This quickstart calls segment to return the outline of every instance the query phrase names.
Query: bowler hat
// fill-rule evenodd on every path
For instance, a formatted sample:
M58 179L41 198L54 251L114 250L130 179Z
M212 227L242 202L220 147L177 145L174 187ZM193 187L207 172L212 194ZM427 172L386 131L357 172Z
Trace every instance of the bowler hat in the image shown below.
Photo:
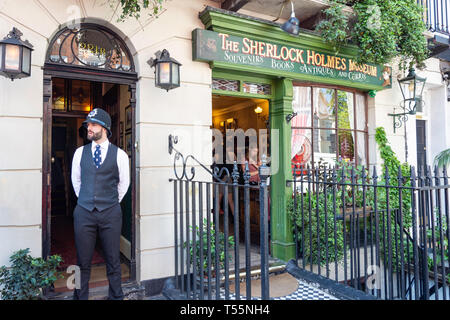
M100 108L94 108L88 115L86 119L83 123L83 124L86 128L88 123L95 123L99 124L107 130L108 134L108 138L112 136L111 127L111 118L109 114L104 110Z

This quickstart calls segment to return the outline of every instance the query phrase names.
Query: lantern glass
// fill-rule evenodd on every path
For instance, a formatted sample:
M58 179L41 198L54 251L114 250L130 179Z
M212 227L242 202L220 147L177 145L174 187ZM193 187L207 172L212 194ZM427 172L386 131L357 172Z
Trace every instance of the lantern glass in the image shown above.
M30 74L31 60L31 50L25 47L23 47L23 57L22 68L22 72L27 73L25 74Z
M170 74L171 76L170 69L170 63L168 62L162 62L157 64L157 67L159 67L159 83L162 84L169 84L170 82Z
M17 71L19 71L20 63L20 50L19 46L15 45L8 44L6 45L5 56L5 69Z
M172 84L177 85L179 85L180 82L179 77L179 65L175 63L172 63Z
M3 68L3 55L4 45L2 44L0 44L0 70L4 69Z

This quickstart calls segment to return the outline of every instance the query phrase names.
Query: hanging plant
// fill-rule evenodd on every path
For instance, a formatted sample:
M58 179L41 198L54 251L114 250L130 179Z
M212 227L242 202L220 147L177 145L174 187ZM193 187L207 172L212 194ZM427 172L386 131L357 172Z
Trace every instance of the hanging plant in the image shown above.
M422 19L423 15L423 8L417 4L415 0L356 0L352 1L338 0L329 0L331 6L324 10L325 19L318 24L316 29L328 44L331 44L337 53L342 45L353 44L359 48L357 59L359 63L387 64L395 57L400 57L400 68L405 69L415 64L420 68L424 67L424 60L428 58L427 41L423 34L427 29ZM353 20L343 9L345 4L353 6L354 16Z
M139 19L141 15L141 11L145 9L151 8L150 12L147 14L151 17L157 17L161 12L163 8L163 3L168 0L109 0L110 6L115 9L120 4L121 10L118 20L120 22L132 17L136 19Z

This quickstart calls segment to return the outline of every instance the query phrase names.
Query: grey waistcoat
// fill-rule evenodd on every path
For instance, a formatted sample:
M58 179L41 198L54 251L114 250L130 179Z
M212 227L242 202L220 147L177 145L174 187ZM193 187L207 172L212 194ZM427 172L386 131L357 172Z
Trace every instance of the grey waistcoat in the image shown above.
M110 143L106 157L103 161L102 165L97 169L94 163L92 152L92 143L83 147L83 150L80 164L81 170L81 186L77 204L90 211L93 211L95 207L99 212L118 204L118 193L119 173L117 163L117 146Z

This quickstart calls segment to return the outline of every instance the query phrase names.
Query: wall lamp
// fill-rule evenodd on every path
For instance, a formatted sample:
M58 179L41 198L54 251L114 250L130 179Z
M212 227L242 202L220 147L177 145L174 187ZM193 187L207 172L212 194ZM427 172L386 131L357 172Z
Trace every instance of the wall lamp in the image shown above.
M169 52L165 49L162 52L158 50L155 54L156 57L151 59L147 62L152 68L155 67L155 86L166 90L167 91L176 88L180 86L180 68L181 64L176 60L170 57Z
M291 15L289 19L282 26L281 24L281 29L289 34L297 36L299 33L299 21L296 17L295 15L294 6L292 0L285 0L283 4L280 11L279 15L274 21L273 19L274 22L278 20L287 2L291 2Z
M31 52L33 51L33 47L26 39L25 41L21 40L22 32L14 27L4 39L0 41L0 75L4 76L12 80L28 77L31 75Z

